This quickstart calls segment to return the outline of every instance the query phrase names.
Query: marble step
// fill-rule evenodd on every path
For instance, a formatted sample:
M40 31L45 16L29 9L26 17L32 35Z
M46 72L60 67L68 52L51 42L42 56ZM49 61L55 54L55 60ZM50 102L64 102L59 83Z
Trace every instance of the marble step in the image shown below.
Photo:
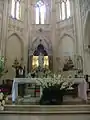
M63 100L63 105L76 105L76 104L78 105L81 104L79 105L86 104L84 100L83 102L80 98L76 97L77 98L68 97L64 97ZM22 102L19 102L19 101L15 104L20 105L38 105L39 103L39 98L34 98L33 96L31 100L31 97L30 99L26 99ZM6 103L9 105L13 104L12 103L12 101L10 100ZM88 97L88 101L87 104L90 104L90 97Z
M90 105L41 105L43 106L39 105L6 105L5 108L5 112L9 112L16 113L18 112L23 113L84 113L89 112L90 114Z

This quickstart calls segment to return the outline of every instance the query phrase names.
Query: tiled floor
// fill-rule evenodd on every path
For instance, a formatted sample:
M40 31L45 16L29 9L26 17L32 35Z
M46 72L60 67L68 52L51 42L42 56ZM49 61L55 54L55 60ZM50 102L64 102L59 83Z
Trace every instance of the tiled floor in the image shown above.
M46 115L48 114L44 115L19 115L11 114L7 115L8 114L4 115L0 115L0 120L90 120L90 116L88 113L87 115L83 114L79 115L80 114L72 114L66 115L68 114L64 115L66 114L58 115Z

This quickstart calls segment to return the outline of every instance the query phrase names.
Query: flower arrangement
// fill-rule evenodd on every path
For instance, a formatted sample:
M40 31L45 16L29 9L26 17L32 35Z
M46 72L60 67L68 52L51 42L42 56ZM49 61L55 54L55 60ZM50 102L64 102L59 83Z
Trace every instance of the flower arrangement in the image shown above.
M59 90L68 89L74 89L71 87L73 84L73 78L70 76L66 77L68 78L64 78L60 75L58 75L52 74L50 72L50 77L49 75L46 80L45 78L40 79L36 79L39 81L42 88L56 87L59 87L61 89Z
M29 78L33 77L31 78L42 78L53 77L53 74L49 69L43 68L42 69L38 67L34 69L29 73L28 73L27 77Z
M5 104L8 99L8 97L6 97L1 91L0 96L0 110L4 110L4 108Z
M56 104L54 105L61 104L63 101L63 97L66 92L70 89L70 90L74 88L72 87L73 83L73 78L70 76L66 77L68 78L64 78L60 75L57 75L53 74L53 77L50 78L49 76L46 80L46 78L38 79L36 80L39 81L40 85L43 89L42 94L40 101L40 104L48 105L49 103L49 105L52 104L50 105Z
M6 73L9 71L5 69L5 61L4 57L0 56L0 77L1 77Z
M41 84L39 85L43 88L47 88L56 86L60 88L60 90L65 89L74 89L71 87L73 83L73 79L70 75L65 78L64 79L63 75L59 74L54 74L48 69L42 69L44 70L40 73L42 73L42 77L37 74L39 74L38 69L34 69L36 70L30 71L32 72L28 74L27 77L30 78L34 76L36 78L40 78L42 79L37 79L37 81Z
M39 69L35 69L30 73L29 73L27 77L32 77L36 78L37 84L41 86L42 88L42 95L40 100L40 104L61 104L62 100L63 100L63 96L65 93L66 92L70 89L70 90L75 88L72 87L73 83L73 79L74 80L70 75L64 78L65 77L61 74L54 74L48 69L42 69L42 70L38 68Z

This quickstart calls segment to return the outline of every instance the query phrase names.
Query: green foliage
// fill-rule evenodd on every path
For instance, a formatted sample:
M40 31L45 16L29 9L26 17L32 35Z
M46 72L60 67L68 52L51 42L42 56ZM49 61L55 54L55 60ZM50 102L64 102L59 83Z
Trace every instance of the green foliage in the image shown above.
M5 69L4 65L5 61L3 56L2 58L0 55L0 78L2 76Z

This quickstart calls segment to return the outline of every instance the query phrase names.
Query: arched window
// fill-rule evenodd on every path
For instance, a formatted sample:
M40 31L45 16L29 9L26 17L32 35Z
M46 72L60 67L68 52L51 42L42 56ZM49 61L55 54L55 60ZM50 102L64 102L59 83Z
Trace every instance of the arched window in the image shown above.
M58 8L57 12L59 12L56 14L60 14L57 16L59 17L58 20L63 20L67 19L71 16L70 9L70 0L59 0L61 1L56 3L56 7L58 7L57 10Z
M20 4L21 0L12 0L11 12L11 16L14 18L19 20L21 17L21 8Z
M62 18L60 19L64 20L65 18L65 3L63 1L61 5L62 13Z
M45 23L45 19L46 7L43 1L41 0L40 0L36 3L35 7L36 15L36 24L44 24Z
M67 8L67 18L71 17L70 16L70 2L71 1L67 0L66 4Z

